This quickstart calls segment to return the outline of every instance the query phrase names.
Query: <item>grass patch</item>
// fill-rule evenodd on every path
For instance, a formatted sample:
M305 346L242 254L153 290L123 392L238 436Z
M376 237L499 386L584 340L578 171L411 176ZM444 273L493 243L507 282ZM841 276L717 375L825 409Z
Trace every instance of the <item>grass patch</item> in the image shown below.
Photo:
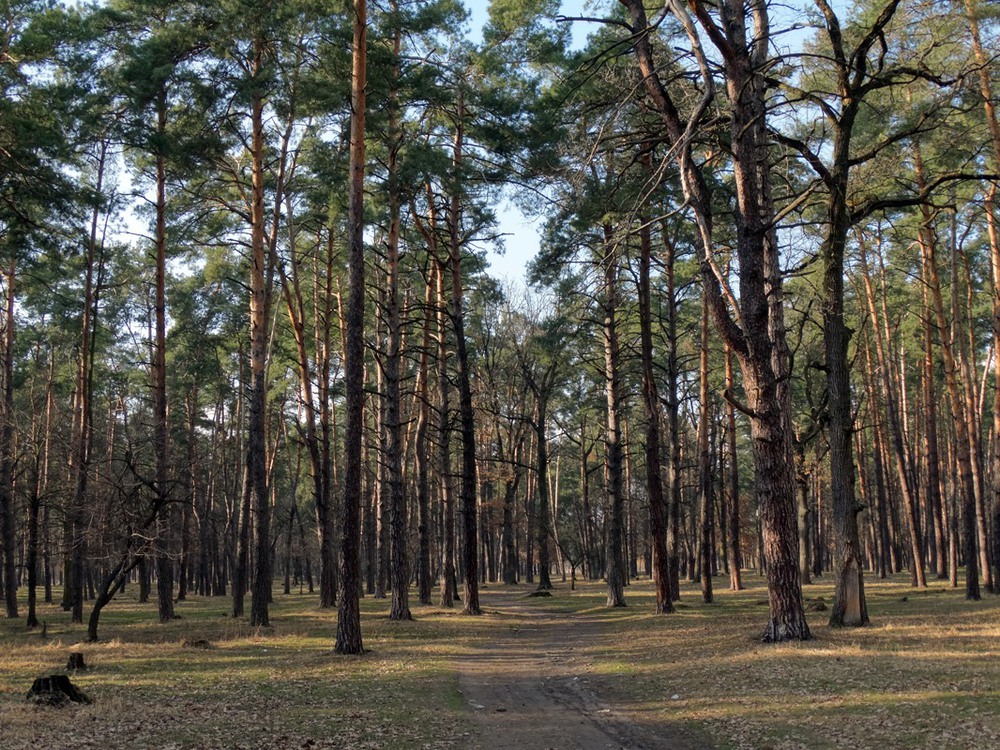
M433 608L414 607L417 622L393 623L386 618L386 602L367 599L362 603L366 656L341 658L333 653L337 613L317 609L315 596L275 595L270 629L252 629L243 621L225 617L229 600L192 597L176 607L182 618L166 624L157 623L155 604L140 605L130 596L121 597L102 614L101 643L86 644L84 627L70 625L68 614L53 606L42 606L38 616L48 623L46 640L17 621L0 621L0 648L5 656L0 678L0 731L4 748L210 748L447 748L460 746L461 704L449 643L474 640L479 627L469 619ZM94 700L93 705L50 709L25 704L24 696L36 676L61 671L71 650L84 651L89 668L71 679ZM210 649L190 647L196 639L210 642Z
M636 582L626 590L627 609L604 609L604 588L588 585L575 595L552 600L562 608L602 621L609 638L585 654L594 688L640 721L687 728L723 748L871 748L875 750L936 747L969 748L1000 747L1000 598L966 603L963 592L936 583L923 592L912 589L905 574L886 581L865 580L872 626L861 629L830 629L826 624L829 612L807 612L814 639L804 643L766 645L758 641L766 620L766 608L756 604L767 595L763 579L747 574L745 592L715 591L715 604L703 605L698 587L686 583L681 599L686 606L669 616L653 617L654 591L647 581ZM833 584L828 577L804 589L805 598L833 603Z

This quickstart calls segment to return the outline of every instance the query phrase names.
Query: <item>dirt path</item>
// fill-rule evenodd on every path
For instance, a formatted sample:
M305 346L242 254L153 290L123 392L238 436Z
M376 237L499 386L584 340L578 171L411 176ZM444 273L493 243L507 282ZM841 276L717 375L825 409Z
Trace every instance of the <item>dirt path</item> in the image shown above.
M632 750L692 750L701 746L666 727L641 725L628 716L623 708L608 702L596 693L589 675L588 649L602 644L602 624L585 616L545 610L544 604L526 598L527 590L515 591L484 592L481 600L486 614L498 620L497 636L475 651L457 660L461 691L477 731L470 747L480 750L585 750L610 748Z

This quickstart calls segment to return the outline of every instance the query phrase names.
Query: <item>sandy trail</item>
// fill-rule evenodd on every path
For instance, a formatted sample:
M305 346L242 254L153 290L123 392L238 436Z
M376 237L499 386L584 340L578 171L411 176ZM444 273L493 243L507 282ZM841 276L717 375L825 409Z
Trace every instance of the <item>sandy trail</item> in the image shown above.
M593 750L609 748L633 750L690 750L704 746L664 726L641 725L626 715L624 709L598 694L589 678L589 648L603 646L602 624L586 616L546 610L543 601L526 599L527 589L484 592L481 600L486 613L498 620L496 637L456 661L463 697L468 707L475 730L470 747L482 750Z

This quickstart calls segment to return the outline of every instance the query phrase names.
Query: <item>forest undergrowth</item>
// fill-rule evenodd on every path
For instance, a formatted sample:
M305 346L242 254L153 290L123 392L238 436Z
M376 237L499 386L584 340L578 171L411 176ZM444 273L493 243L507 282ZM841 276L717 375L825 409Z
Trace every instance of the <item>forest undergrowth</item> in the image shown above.
M334 656L335 612L318 610L314 595L275 593L271 628L257 629L225 616L228 599L193 598L176 606L181 618L164 625L156 621L156 603L138 605L132 588L106 611L101 643L81 643L86 632L53 604L40 609L47 635L25 630L22 621L0 620L0 735L6 748L370 748L462 748L471 743L475 722L459 691L453 658L495 640L496 632L519 628L517 617L497 606L496 598L509 596L512 588L491 584L483 588L484 617L470 617L436 607L414 607L414 622L389 622L387 600L364 599L361 608L369 653L357 658ZM716 591L716 604L704 605L693 586L685 588L677 614L653 616L654 591L647 579L634 581L627 589L627 609L605 609L603 583L581 583L575 592L558 582L553 597L525 600L531 606L565 619L569 629L577 618L600 622L599 636L585 643L573 660L578 676L622 717L653 732L670 726L690 731L722 748L982 748L1000 744L1000 597L970 603L944 582L934 582L925 590L912 589L907 576L867 581L872 626L858 630L825 628L833 591L829 580L804 587L813 641L765 646L757 638L767 614L763 579L748 573L745 592ZM90 668L71 677L94 703L48 709L25 702L25 694L36 676L62 671L70 651L82 651Z

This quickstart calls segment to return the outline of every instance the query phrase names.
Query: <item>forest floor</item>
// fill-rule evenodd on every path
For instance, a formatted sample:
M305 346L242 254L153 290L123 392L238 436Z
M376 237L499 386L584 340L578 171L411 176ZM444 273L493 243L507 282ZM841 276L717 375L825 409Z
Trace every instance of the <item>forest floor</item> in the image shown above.
M679 728L645 720L630 710L626 701L609 702L591 686L596 652L607 646L608 630L595 616L545 608L546 597L527 597L524 591L506 591L485 593L486 614L507 622L497 635L456 658L461 695L473 712L473 720L478 730L470 747L480 750L521 750L525 748L560 750L564 748L647 750L658 747L682 750L712 746L707 738L695 738Z
M825 626L832 587L827 579L805 587L814 641L770 646L758 641L766 616L766 592L761 578L747 573L747 591L717 590L715 604L704 605L695 586L686 585L678 613L658 618L652 614L653 592L648 580L637 580L626 590L627 609L605 609L603 584L582 582L575 592L558 580L552 597L528 598L532 586L482 588L483 617L463 616L459 611L414 605L415 622L388 622L386 601L367 597L362 603L365 656L334 656L335 612L317 609L314 595L275 593L270 629L254 629L225 615L229 600L194 597L176 606L181 618L161 626L156 620L155 603L139 605L132 587L104 612L99 644L81 643L85 631L53 604L40 608L47 635L24 629L23 620L0 620L0 747L121 750L263 750L291 748L464 748L485 750L569 748L722 748L791 750L795 748L983 748L1000 746L1000 596L973 603L937 580L924 592L910 588L907 576L866 582L872 626L834 631ZM90 668L71 677L94 703L48 709L24 701L35 677L62 671L70 651L83 651Z

